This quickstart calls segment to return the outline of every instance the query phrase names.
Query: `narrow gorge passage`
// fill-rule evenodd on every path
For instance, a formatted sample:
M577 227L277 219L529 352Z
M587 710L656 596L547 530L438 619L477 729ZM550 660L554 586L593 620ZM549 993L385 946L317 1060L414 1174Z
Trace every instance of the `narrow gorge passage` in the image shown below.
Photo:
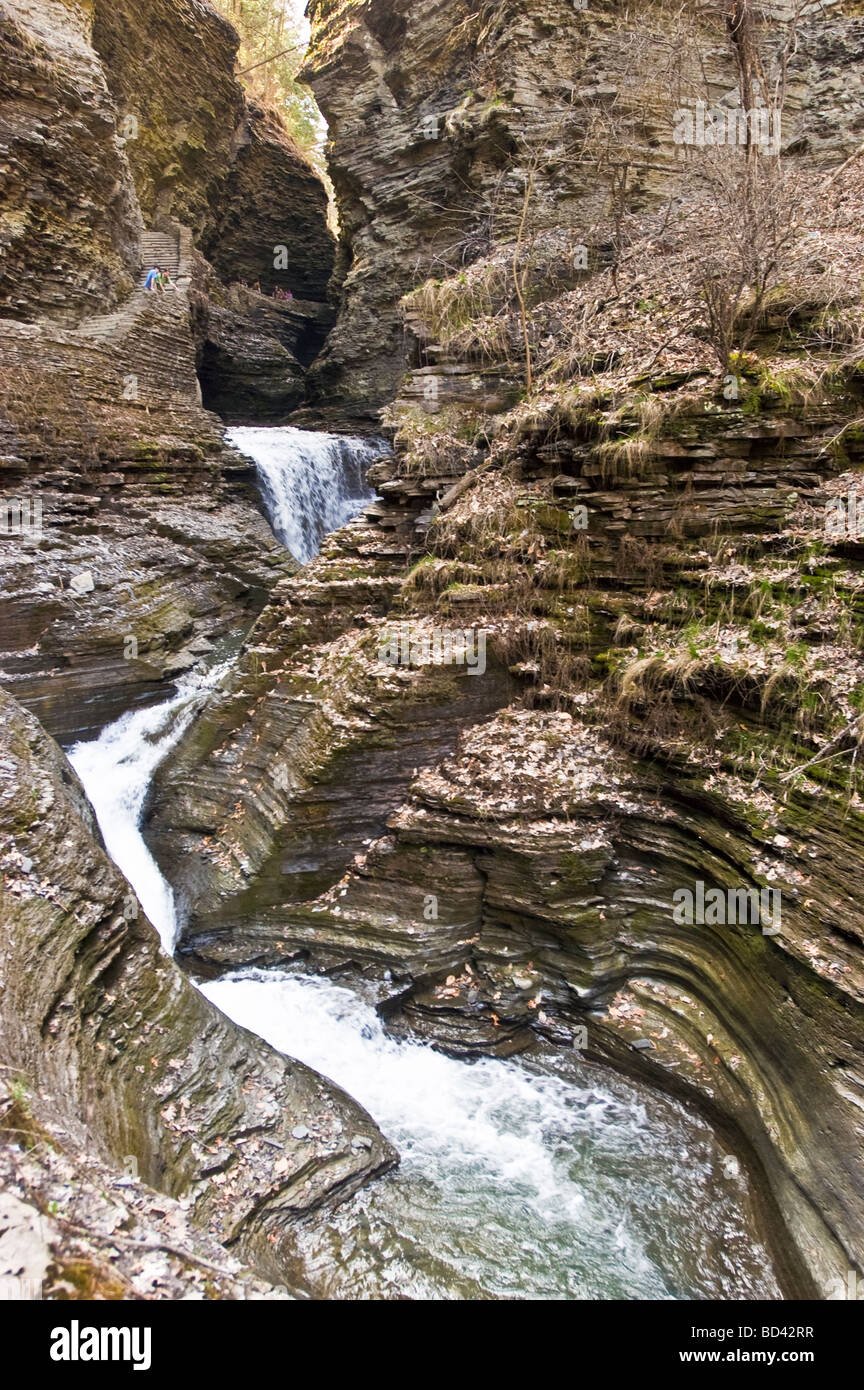
M540 1047L525 1061L458 1061L423 1045L389 1038L372 1004L358 988L303 974L246 970L202 986L202 992L228 1017L333 1080L364 1105L402 1155L400 1168L342 1205L328 1222L299 1223L296 1235L296 1284L316 1297L366 1298L771 1299L781 1297L770 1259L755 1230L752 1195L733 1155L726 1153L706 1124L675 1103L558 1048ZM150 781L229 668L227 664L188 676L175 695L156 708L128 715L69 755L94 806L110 853L136 891L170 953L177 929L173 896L138 828ZM256 456L273 525L307 557L317 550L316 538L357 510L365 494L364 467L378 446L290 429L234 431L233 442Z
M99 739L81 742L70 750L70 759L85 786L100 823L108 851L135 887L142 905L169 955L174 951L176 932L175 898L138 830L153 773L188 729L207 697L231 668L231 660L201 665L179 681L175 695L153 707L128 713L104 729ZM366 483L366 469L385 447L382 443L285 427L235 429L228 434L229 441L254 461L270 521L277 536L298 562L305 563L314 557L324 536L348 522L374 495Z
M277 1364L282 1342L243 1326L244 1302L574 1302L579 1343L602 1344L618 1376L695 1362L827 1363L864 1283L864 0L659 0L641 5L550 0L0 0L0 1301L32 1302L35 1317L72 1362L89 1316L154 1334L147 1368L223 1372L226 1329ZM191 1337L188 1303L210 1304L211 1336ZM93 1360L129 1360L116 1341Z

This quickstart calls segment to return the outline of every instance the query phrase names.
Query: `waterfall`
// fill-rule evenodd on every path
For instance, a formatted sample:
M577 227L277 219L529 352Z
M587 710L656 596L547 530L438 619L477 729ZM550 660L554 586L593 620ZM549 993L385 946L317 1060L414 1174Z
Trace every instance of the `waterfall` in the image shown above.
M204 674L194 672L179 681L176 694L160 705L129 713L105 728L97 739L77 744L67 754L81 781L96 815L109 854L131 883L146 914L158 932L165 952L173 955L177 927L173 890L163 877L140 832L140 821L153 773L184 734L207 695L227 671L231 663L225 662Z
M230 1018L334 1080L364 1105L403 1154L399 1170L355 1195L326 1221L297 1228L297 1255L312 1293L333 1298L674 1298L773 1299L779 1296L769 1256L749 1224L746 1179L726 1173L724 1156L708 1126L668 1099L553 1048L529 1062L483 1059L470 1064L446 1057L427 1045L389 1038L373 1006L353 990L314 976L245 971L200 988ZM93 742L79 745L69 754L95 810L110 854L132 885L168 951L173 949L176 930L173 894L142 839L139 823L151 775L177 742L224 667L185 681L178 693L158 707L126 715Z
M233 1020L332 1078L365 1106L402 1153L398 1170L356 1194L327 1219L296 1227L297 1256L311 1293L339 1298L775 1299L779 1295L770 1260L752 1224L745 1176L730 1173L710 1128L675 1102L551 1047L526 1061L486 1059L471 1064L446 1057L425 1044L389 1038L372 1004L353 989L309 975L246 971L200 987ZM150 781L227 667L187 678L163 705L127 715L69 754L96 812L109 853L132 885L168 952L175 946L176 916L173 894L142 839L140 821ZM233 430L231 440L256 460L278 533L300 561L312 558L327 530L343 525L369 495L363 473L380 446L292 429Z
M235 428L227 432L227 441L255 462L269 518L275 534L300 563L306 564L316 555L325 536L345 524L376 496L364 481L368 465L387 451L384 442L303 430L291 427L257 428Z

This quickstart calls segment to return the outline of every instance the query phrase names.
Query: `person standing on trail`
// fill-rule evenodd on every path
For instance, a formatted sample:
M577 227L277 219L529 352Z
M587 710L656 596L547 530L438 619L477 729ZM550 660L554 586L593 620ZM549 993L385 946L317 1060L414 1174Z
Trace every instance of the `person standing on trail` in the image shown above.
M158 283L161 278L161 269L157 266L151 268L146 278L144 288L149 292L155 291L158 287Z

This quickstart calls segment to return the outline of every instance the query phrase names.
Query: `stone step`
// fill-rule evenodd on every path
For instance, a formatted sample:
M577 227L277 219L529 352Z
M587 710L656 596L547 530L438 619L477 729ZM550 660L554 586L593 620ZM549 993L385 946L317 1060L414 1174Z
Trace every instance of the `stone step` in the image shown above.
M177 255L178 249L178 238L170 233L146 232L142 233L140 241L142 250L154 255Z
M107 338L119 329L131 326L137 317L146 300L145 292L140 287L120 308L110 313L85 320L78 330L87 336Z
M179 242L177 238L166 233L146 232L141 235L140 248L140 256L142 271L142 285L151 267L158 266L173 278L178 275L180 264Z
M160 315L170 321L176 317L175 308L180 303L186 303L176 292L162 295L148 293L139 287L128 301L111 313L86 320L81 324L78 330L82 335L106 341L121 333L128 336L137 330L139 318L148 305L158 308ZM145 340L152 339L152 328L148 328L143 331Z
M153 265L158 265L164 270L168 270L172 275L176 274L179 268L179 257L175 248L174 254L168 254L156 252L152 254L142 254L142 270L149 270Z

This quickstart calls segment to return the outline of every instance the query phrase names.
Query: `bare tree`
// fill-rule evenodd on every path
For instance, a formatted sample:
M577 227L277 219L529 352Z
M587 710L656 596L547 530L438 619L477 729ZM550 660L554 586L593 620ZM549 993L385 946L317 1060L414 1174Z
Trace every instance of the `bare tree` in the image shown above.
M711 345L722 371L728 372L733 351L747 349L757 332L769 292L781 278L787 254L797 239L799 210L795 181L783 168L778 158L766 159L748 149L744 160L738 152L717 152L702 168L699 175L717 212L710 251L706 257L702 283Z
M796 182L784 167L778 138L767 146L757 137L757 99L768 110L772 130L778 134L787 91L789 62L797 46L800 22L807 0L795 0L779 49L769 32L766 9L752 0L719 0L718 10L724 14L727 34L736 64L739 101L744 120L735 123L735 137L744 132L743 148L735 143L700 151L691 176L716 209L716 222L702 280L710 343L723 372L729 372L733 350L746 350L757 331L769 291L782 277L784 265L799 232L799 212Z

